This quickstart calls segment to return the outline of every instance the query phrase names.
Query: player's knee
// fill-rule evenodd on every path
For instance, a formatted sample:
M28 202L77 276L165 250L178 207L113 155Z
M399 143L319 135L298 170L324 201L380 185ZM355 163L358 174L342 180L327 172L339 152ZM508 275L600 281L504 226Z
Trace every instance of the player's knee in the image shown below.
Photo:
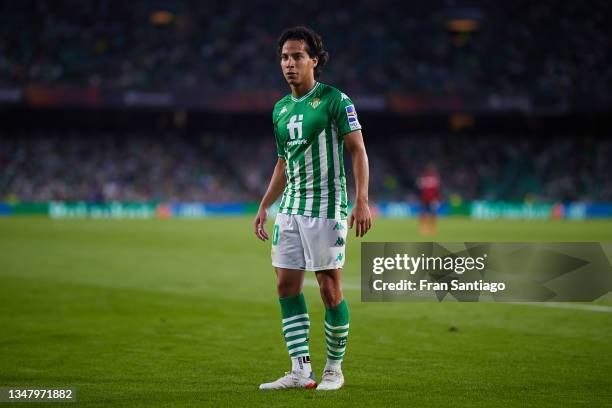
M342 299L342 292L339 283L332 281L325 281L320 283L320 293L323 300L325 304L329 306L333 306L339 303Z
M301 289L299 282L295 282L288 280L278 280L277 283L277 292L280 297L285 297L294 296L300 293Z

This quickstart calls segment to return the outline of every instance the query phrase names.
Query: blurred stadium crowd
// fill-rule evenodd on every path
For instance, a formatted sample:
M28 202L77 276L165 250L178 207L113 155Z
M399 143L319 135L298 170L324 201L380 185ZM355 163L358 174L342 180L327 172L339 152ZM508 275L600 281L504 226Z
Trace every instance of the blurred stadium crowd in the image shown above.
M306 22L321 32L331 53L331 64L325 69L324 80L348 92L378 95L395 92L440 92L526 94L544 98L572 95L608 98L612 83L612 63L609 43L612 36L609 0L573 1L540 1L518 0L509 2L469 1L470 8L459 8L454 1L411 2L409 6L388 0L377 1L357 0L347 3L335 0L287 1L280 8L278 2L267 0L252 2L208 2L205 6L195 0L145 1L80 0L4 2L0 3L0 85L23 85L32 83L152 89L197 88L208 92L281 88L285 85L275 66L276 38L285 26Z
M152 138L150 134L128 133L74 133L68 136L46 132L25 137L7 137L0 145L0 201L19 201L80 200L94 202L114 200L127 201L192 201L215 202L258 201L265 190L277 157L272 137L244 137L229 135L207 135L197 138L184 138L170 131ZM371 172L371 200L419 200L416 180L430 160L436 163L441 175L443 199L460 198L464 199L568 201L612 201L612 140L598 140L587 137L541 137L486 135L411 134L388 137L389 143L367 143ZM350 199L354 182L349 174L347 182ZM350 174L350 161L347 156L346 167Z
M35 84L85 88L161 90L197 89L208 95L236 91L288 91L276 63L276 39L286 26L306 23L322 34L332 57L321 79L364 101L370 96L450 94L525 96L535 100L561 100L565 97L593 101L593 106L605 109L612 97L611 7L609 0L571 1L502 1L470 0L467 8L452 0L403 3L392 1L289 0L281 5L270 0L251 2L198 2L194 0L156 1L71 0L57 1L31 0L0 3L0 87L6 90ZM84 200L88 201L131 200L229 202L259 200L267 185L276 157L272 138L259 127L249 137L201 129L203 136L158 130L153 135L143 129L112 131L78 129L69 133L46 129L43 123L35 131L0 130L0 201ZM490 130L476 134L423 131L396 132L378 128L365 132L371 168L371 200L418 200L417 178L429 161L435 162L441 175L443 198L563 201L612 201L612 140L608 137L587 137L579 132L545 136L522 133L500 135Z

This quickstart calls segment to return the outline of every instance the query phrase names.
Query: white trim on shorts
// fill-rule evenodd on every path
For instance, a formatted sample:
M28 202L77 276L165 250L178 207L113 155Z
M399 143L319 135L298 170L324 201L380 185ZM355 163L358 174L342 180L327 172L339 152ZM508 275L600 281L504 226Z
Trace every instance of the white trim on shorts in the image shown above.
M285 269L290 269L299 270L307 272L316 272L324 270L330 270L343 269L343 266L340 266L340 267L336 264L332 266L321 267L317 267L308 269L305 269L305 267L299 267L276 264L273 261L272 266Z

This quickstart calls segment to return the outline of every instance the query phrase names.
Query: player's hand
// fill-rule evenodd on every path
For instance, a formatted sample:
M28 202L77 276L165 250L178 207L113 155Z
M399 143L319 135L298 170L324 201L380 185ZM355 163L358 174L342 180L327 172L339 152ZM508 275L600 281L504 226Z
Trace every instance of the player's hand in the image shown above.
M372 225L372 220L370 211L369 206L365 203L357 203L354 207L351 213L349 223L349 228L353 229L353 225L356 225L355 234L356 237L363 237L368 231Z
M255 218L253 222L255 235L261 240L265 241L269 238L268 235L264 229L268 214L268 210L260 207Z

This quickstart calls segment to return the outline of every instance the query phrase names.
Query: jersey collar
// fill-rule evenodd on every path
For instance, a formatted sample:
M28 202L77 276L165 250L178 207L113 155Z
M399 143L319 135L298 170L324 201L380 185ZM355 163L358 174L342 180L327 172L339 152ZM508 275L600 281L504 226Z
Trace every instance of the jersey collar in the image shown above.
M315 82L315 84L311 90L300 98L296 98L291 95L291 98L293 102L300 102L311 96L313 92L317 89L320 84L319 82Z

